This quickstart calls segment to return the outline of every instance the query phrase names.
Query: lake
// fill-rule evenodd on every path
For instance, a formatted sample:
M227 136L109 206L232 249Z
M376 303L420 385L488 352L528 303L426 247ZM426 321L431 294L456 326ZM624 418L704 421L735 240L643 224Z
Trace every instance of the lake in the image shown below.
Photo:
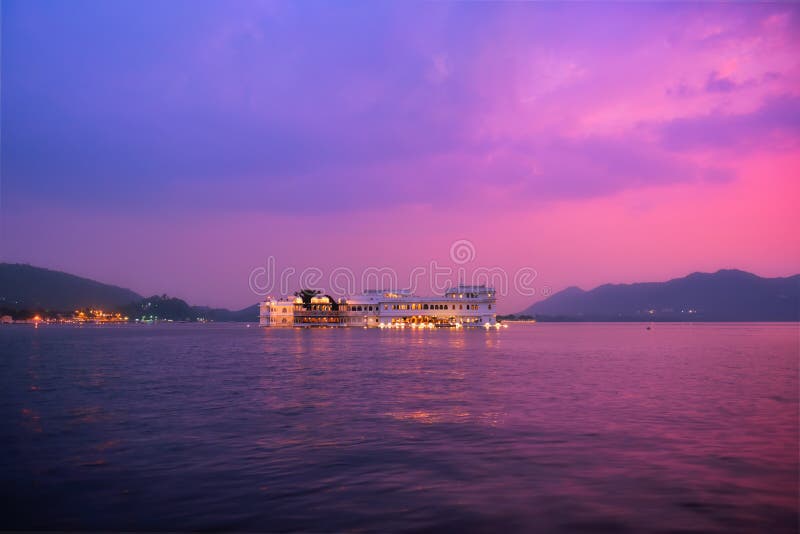
M0 472L5 513L0 528L60 530L423 531L798 532L798 369L800 329L797 324L660 324L541 324L515 324L499 331L319 329L262 329L241 324L186 324L103 326L0 326Z

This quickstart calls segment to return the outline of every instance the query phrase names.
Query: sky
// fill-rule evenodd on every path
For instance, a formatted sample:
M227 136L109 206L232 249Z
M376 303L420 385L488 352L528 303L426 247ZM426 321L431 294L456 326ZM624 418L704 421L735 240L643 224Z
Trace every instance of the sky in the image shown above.
M740 3L318 2L169 1L2 1L2 52L0 90L0 260L58 269L130 288L142 294L169 293L195 304L240 308L256 302L268 284L253 287L253 272L283 272L293 292L309 268L319 269L326 290L333 271L349 268L360 281L366 268L394 268L402 286L418 268L449 267L452 281L469 281L477 269L503 271L509 282L497 308L510 313L565 287L669 279L695 272L737 267L767 277L800 273L800 5ZM523 292L512 282L521 271L529 275ZM454 246L467 246L467 258L453 258Z

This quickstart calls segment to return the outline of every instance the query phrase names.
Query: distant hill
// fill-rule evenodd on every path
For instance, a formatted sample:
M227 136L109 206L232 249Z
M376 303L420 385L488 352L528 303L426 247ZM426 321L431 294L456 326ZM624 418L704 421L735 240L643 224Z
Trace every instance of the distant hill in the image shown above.
M219 308L212 308L204 306L191 306L181 299L170 297L166 295L155 295L130 304L122 309L127 317L142 319L155 318L163 320L184 321L194 321L201 320L219 322L254 322L258 320L259 313L257 304L243 309L235 311Z
M182 321L195 321L197 317L192 307L183 300L178 298L170 297L165 294L163 295L155 295L129 304L121 309L122 312L127 316L134 319L149 319Z
M231 310L220 308L213 308L198 306L192 307L198 317L203 317L207 320L218 322L254 322L258 320L259 314L258 303L240 310Z
M110 309L126 305L142 299L142 296L128 289L91 280L62 272L21 264L0 263L0 307L12 309L41 309L63 311L69 311L80 308L97 307Z
M25 311L44 310L55 312L71 312L76 309L91 308L100 308L110 311L121 311L130 317L155 316L161 319L184 320L195 320L199 318L219 322L235 321L240 322L254 322L258 320L258 304L240 310L214 309L202 306L191 306L182 300L164 295L145 298L129 289L98 282L66 273L22 264L0 263L0 311L24 318L34 313L18 314L13 310Z
M783 278L764 278L739 270L721 270L714 273L694 273L685 277L662 282L625 284L607 284L588 291L575 287L568 288L534 304L520 313L536 316L540 320L582 320L615 321L635 320L691 321L800 321L800 275Z

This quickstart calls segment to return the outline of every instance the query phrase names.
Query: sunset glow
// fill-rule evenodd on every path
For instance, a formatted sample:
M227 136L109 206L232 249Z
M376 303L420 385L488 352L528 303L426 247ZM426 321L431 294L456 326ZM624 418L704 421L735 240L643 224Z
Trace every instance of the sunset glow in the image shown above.
M467 238L477 246L474 266L536 269L538 296L507 295L500 311L517 312L547 292L573 285L589 288L605 282L663 280L692 272L734 267L766 276L785 276L799 271L800 191L800 8L791 4L739 4L448 3L176 2L147 6L123 2L2 2L2 259L60 269L150 294L167 292L199 304L240 308L258 301L248 286L248 273L274 255L280 267L392 266L403 274L434 259L446 261L451 242Z

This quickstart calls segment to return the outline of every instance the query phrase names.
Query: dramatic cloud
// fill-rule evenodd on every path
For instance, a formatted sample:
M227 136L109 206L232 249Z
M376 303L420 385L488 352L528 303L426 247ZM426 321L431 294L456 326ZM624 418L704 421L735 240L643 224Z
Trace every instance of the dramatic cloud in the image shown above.
M732 91L741 86L730 78L721 76L716 72L712 72L705 85L705 90L712 92L721 92L726 93Z
M572 205L577 211L625 195L641 194L657 204L675 190L703 189L721 197L747 181L754 157L777 163L797 152L800 135L800 8L791 4L630 4L483 2L384 2L378 3L173 1L145 6L136 1L4 1L2 5L2 215L22 225L34 206L60 214L67 229L77 216L107 217L196 229L198 212L209 226L240 217L281 217L284 225L303 229L312 217L343 220L375 221L376 214L426 213L427 229L466 229L476 220L529 216ZM59 240L58 234L37 220L20 230L4 228L4 255L25 261L31 249ZM761 162L777 182L788 185L797 173ZM238 262L250 244L240 242ZM199 261L196 250L185 256Z
M774 151L797 150L800 139L800 96L786 95L769 99L751 113L725 113L717 111L705 115L672 120L660 127L661 142L670 149L687 150L712 148L720 150L737 151L756 149L766 149Z

